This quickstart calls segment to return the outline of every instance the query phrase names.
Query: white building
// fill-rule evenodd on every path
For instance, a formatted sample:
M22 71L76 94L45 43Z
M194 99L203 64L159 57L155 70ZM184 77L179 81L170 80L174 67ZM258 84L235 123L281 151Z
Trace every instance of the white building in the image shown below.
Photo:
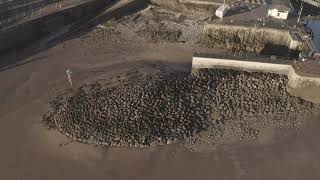
M222 5L218 8L216 10L215 15L220 18L223 18L224 16L230 8L227 4L224 4Z
M273 0L271 4L270 6L269 4L268 15L275 18L282 19L286 20L288 17L290 10L290 3L285 0L280 1L274 0Z

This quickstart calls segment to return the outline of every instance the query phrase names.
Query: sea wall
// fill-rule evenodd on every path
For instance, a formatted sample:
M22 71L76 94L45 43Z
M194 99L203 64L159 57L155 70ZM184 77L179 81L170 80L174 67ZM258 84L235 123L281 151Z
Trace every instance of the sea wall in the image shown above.
M105 7L116 0L97 0L95 1L90 1L77 6L73 7L36 19L12 27L3 31L2 29L0 32L0 42L6 42L4 43L0 43L0 53L2 53L15 48L23 47L33 42L53 33L67 25L83 20L88 17L93 16L98 13Z
M276 61L264 62L252 60L245 60L227 59L211 57L206 57L194 56L192 62L192 72L195 76L198 69L204 68L231 69L252 72L258 72L273 73L278 74L287 75L288 79L288 84L287 88L289 93L295 96L297 96L309 101L317 103L320 103L320 94L318 90L320 90L320 77L312 76L307 76L298 74L293 66L290 62L286 61Z
M24 18L32 16L33 13L38 11L42 8L48 5L54 3L62 1L60 0L29 0L19 1L15 0L13 1L8 1L1 4L0 9L0 29L9 25L13 24L17 21Z
M113 18L117 19L127 15L132 14L139 11L144 9L147 8L150 2L149 0L126 0L128 1L119 2L119 4L118 6L114 6L110 8L108 8L97 16L91 20L87 24L91 25L103 21L101 22L106 21Z
M193 57L192 66L193 70L197 69L206 68L220 68L233 69L246 71L255 72L263 72L270 73L283 74L287 75L291 66L292 65L284 64L276 64L264 62L247 61L241 60L224 59L216 58L197 57Z

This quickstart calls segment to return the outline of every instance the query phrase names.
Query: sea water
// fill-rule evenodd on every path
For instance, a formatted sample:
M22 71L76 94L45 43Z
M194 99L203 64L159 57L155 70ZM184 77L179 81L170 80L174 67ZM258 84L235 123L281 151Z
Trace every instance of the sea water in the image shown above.
M314 43L318 50L320 50L320 20L310 20L307 25L308 27L312 29L314 35L313 40Z

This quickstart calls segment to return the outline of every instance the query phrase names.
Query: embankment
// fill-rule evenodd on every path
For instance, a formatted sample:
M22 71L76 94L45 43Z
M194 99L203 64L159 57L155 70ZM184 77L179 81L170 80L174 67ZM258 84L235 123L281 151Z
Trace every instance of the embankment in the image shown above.
M6 27L13 24L17 21L24 18L32 16L33 13L37 11L41 11L41 7L42 8L50 4L58 2L61 2L61 0L30 0L26 1L9 1L5 2L0 5L0 29L4 27Z
M94 1L90 1L82 4L78 6L73 7L36 19L13 27L0 32L0 42L6 42L4 43L0 43L0 53L16 48L23 47L33 42L51 34L55 32L65 26L76 22L82 20L82 21L89 17L93 17L100 12L107 6L111 4L115 0L98 0Z
M232 69L245 71L252 72L260 72L280 74L287 75L289 80L287 85L287 89L290 94L315 103L320 103L320 77L312 76L301 75L296 71L294 67L290 61L274 61L266 62L254 60L240 60L232 57L228 58L211 57L198 55L193 57L192 64L192 70L193 74L197 74L197 69L209 68L226 69Z
M88 26L92 25L91 26L100 22L106 21L113 18L117 19L127 15L132 14L140 10L147 8L147 7L149 4L149 0L121 0L113 6L105 10L95 17L89 21L86 25Z

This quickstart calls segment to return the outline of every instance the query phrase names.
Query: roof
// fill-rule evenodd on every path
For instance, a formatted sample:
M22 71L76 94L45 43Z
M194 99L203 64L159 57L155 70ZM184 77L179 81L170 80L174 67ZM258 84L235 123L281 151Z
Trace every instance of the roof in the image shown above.
M269 5L268 4L269 9L273 9L284 10L288 11L290 8L290 1L288 0L272 0Z
M229 8L231 7L227 4L222 5L224 4L222 4L219 8L218 7L216 11L223 11L231 9Z
M291 32L290 33L290 34L293 40L297 41L301 41L299 42L303 41L299 33L295 31Z

